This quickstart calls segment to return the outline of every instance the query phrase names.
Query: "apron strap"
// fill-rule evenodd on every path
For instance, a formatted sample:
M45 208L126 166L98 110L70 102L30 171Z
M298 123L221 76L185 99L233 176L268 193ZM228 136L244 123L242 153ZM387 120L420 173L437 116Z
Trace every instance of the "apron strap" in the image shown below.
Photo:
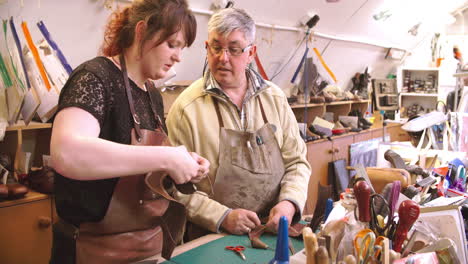
M218 121L220 128L224 127L224 125L222 117L220 113L219 105L217 100L216 98L212 96L212 100L213 99L216 112L218 119Z
M260 98L260 96L257 96L259 103L259 104L261 111L262 117L265 124L269 123L268 122L268 119L267 118L263 107L262 102Z
M156 108L156 102L158 102L158 92L159 92L156 87L155 87L153 82L149 81L145 82L145 84L146 87L148 92L151 104L151 106L156 122L156 128L160 128L162 129L164 128L162 120L158 113L157 109Z
M130 108L131 113L133 118L135 131L136 133L136 137L139 142L141 141L140 120L137 114L136 113L134 105L130 86L126 67L125 59L122 53L119 57L120 62L124 80L124 83L126 88L126 92Z

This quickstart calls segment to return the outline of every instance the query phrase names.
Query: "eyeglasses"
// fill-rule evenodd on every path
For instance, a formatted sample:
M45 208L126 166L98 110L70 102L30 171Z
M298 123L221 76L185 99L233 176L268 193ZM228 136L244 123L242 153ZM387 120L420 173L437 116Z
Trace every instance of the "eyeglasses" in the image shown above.
M220 46L216 45L212 45L206 44L207 49L214 55L218 56L222 54L225 50L231 56L239 56L243 54L245 52L249 50L252 46L252 44L251 44L244 48L243 49L239 47L232 47L224 48Z

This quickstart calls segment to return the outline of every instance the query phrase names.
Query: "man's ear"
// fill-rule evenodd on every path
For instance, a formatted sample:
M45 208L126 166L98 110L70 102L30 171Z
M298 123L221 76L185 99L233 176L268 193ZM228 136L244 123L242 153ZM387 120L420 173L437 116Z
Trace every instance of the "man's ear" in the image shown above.
M251 63L254 59L256 55L256 45L252 44L252 47L250 48L248 52L249 52L249 63Z

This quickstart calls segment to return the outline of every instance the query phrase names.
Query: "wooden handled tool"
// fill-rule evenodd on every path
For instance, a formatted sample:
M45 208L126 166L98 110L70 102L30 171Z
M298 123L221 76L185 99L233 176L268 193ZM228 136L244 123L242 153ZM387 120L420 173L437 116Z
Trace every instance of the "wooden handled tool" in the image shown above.
M370 222L370 201L371 189L368 183L364 181L358 181L354 186L353 191L354 189L354 194L356 198L358 206L359 214L358 219L359 217L359 221L364 222Z
M328 264L330 263L329 258L328 252L326 248L324 246L320 246L317 251L316 254L316 263L321 264Z
M311 228L309 227L305 227L302 232L303 236L304 243L307 261L305 262L308 264L316 264L315 258L316 252L318 249L318 244L316 234L313 233Z
M393 249L397 252L401 252L402 246L407 237L407 233L419 216L420 210L419 205L415 202L411 200L404 200L400 205L398 211L399 217L399 221L393 242Z

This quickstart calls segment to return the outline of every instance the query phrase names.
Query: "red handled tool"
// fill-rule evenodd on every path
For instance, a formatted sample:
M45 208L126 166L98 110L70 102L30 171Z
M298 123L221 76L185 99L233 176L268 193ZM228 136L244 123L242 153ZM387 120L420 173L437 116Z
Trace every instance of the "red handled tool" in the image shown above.
M393 241L393 249L397 252L401 252L403 244L407 237L407 234L410 229L419 216L420 212L420 208L418 204L411 200L404 200L400 205L399 210L398 208L399 222L395 234Z
M361 180L356 183L355 184L353 190L357 201L359 213L358 219L362 222L370 222L370 203L371 189L369 185L366 181Z
M234 247L232 246L226 246L225 248L228 250L234 251L236 253L244 260L246 260L246 258L243 252L246 249L244 248L246 247L242 246L239 245Z

